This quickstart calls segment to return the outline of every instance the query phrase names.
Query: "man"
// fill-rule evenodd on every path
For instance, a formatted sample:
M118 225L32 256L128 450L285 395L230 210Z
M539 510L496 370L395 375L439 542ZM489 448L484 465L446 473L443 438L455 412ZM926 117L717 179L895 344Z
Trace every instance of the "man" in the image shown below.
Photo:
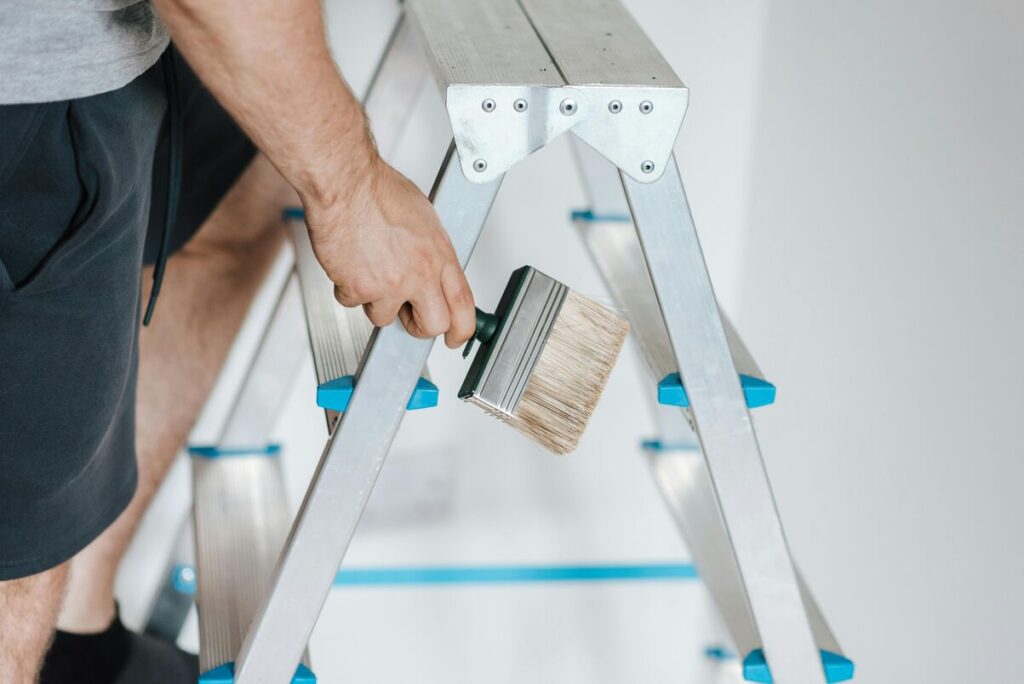
M19 684L195 681L196 661L170 646L125 631L117 616L112 589L118 563L146 507L205 399L256 290L281 243L278 214L294 190L305 208L312 244L343 305L362 305L372 323L385 326L398 317L412 335L443 335L451 348L467 340L474 328L473 297L449 241L425 196L377 156L360 108L329 58L318 0L5 0L0 6L0 679ZM150 327L140 327L143 307L151 307L153 290L161 292Z

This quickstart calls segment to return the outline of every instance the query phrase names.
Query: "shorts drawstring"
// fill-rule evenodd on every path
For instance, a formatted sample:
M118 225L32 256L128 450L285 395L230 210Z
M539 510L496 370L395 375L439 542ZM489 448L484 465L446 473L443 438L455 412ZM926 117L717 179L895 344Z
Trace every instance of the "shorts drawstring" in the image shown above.
M167 117L169 146L167 199L163 227L153 277L153 284L142 324L148 326L152 318L164 275L168 256L168 245L171 231L176 219L180 193L183 143L183 123L174 46L169 46L160 58L161 62L168 103Z

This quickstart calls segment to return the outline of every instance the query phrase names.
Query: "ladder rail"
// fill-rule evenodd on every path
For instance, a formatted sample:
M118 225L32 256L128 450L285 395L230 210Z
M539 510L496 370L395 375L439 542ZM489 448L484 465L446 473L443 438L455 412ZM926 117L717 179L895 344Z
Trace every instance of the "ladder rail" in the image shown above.
M682 377L690 397L691 412L716 497L734 553L749 606L776 679L793 684L824 684L825 678L782 526L726 337L679 173L673 157L663 175L651 184L639 183L620 171L629 205Z
M276 559L285 539L290 518L279 458L269 443L270 433L304 356L298 285L294 276L288 276L263 335L211 457L194 455L192 459L194 536L196 552L196 601L199 606L200 667L203 673L234 660L253 617L259 599L269 583Z
M269 442L269 429L280 415L290 382L296 377L305 353L291 353L306 347L301 325L302 309L296 253L311 257L308 238L305 234L283 251L266 287L274 287L277 272L287 273L279 285L280 291L243 380L214 442L220 450L241 450L258 447ZM386 159L392 154L404 130L409 111L424 82L427 69L419 55L414 32L400 14L369 87L365 110L373 125L379 151ZM204 599L214 601L200 627L204 670L235 658L260 596L251 592L242 598L231 593L202 590ZM178 591L175 585L180 568L194 564L198 574L205 574L202 560L194 562L193 515L184 517L163 575L163 581L149 613L147 631L171 638L178 636L194 600ZM354 372L372 329L360 311L343 321L344 329L355 340L348 346L354 359L345 359ZM270 571L285 537L279 520L287 521L282 491L279 504L268 512L275 524L261 532L250 529L248 533L270 535ZM218 469L239 469L240 462L225 465L200 462L194 465L194 480L207 481L206 490L217 488ZM241 467L267 487L271 479L280 479L280 470L263 472L271 464L261 457L244 456L255 460ZM270 581L265 559L257 561L259 581L249 582L261 592ZM219 647L203 643L203 634L215 634L218 620L223 620ZM224 599L225 610L217 610L216 599L206 598L213 593ZM322 278L322 271L304 270L308 282L311 272ZM209 560L215 549L198 554ZM345 312L332 305L330 315ZM206 587L218 582L207 580ZM252 604L250 608L236 603Z
M739 652L745 654L762 645L744 594L742 582L704 463L695 450L699 448L689 427L689 410L658 405L659 441L668 447L693 446L694 452L672 448L648 450L648 459L657 485L688 547ZM659 314L659 306L616 168L590 146L574 138L572 148L592 212L588 220L577 222L583 240L617 305L625 311L654 381L675 370L664 357L672 352L667 330ZM842 650L801 575L797 577L818 648L842 655ZM721 319L738 372L764 379L763 374L724 312Z
M356 528L434 340L412 338L398 322L376 330L369 344L348 409L333 431L294 522L274 576L273 584L246 639L236 665L236 684L278 683L290 677L312 630ZM468 261L500 184L500 180L487 184L472 184L465 178L450 148L432 196L435 206L463 267Z

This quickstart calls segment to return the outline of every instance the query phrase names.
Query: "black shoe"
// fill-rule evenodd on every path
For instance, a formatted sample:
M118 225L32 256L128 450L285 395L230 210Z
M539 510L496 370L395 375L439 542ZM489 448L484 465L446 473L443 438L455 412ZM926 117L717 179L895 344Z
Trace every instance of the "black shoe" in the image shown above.
M45 658L39 680L39 684L196 684L199 674L198 657L175 647L173 643L128 631L120 620L119 615L115 615L114 621L104 632L93 634L74 634L58 630L50 649Z

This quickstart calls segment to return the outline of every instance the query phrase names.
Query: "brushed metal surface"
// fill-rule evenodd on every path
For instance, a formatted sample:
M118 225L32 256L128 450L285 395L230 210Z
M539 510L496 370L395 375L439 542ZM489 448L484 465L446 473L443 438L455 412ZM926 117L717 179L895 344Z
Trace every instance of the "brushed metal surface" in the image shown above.
M634 18L618 0L521 0L521 4L540 39L552 57L568 85L611 85L682 88L683 83Z
M649 184L637 183L623 173L623 183L654 287L691 405L691 412L701 449L764 651L776 680L793 684L825 684L824 674L795 571L721 319L679 174L674 159L660 180Z
M568 287L535 269L530 269L506 316L507 320L491 344L491 352L471 394L497 412L513 416L568 293Z
M200 668L205 671L236 659L246 634L266 592L291 519L287 508L279 460L271 456L255 455L212 458L192 457L192 469L194 486L195 534L197 557L197 602L199 606Z
M516 0L409 0L406 5L422 34L433 71L443 92L449 85L525 85L562 86L564 82L557 68Z

